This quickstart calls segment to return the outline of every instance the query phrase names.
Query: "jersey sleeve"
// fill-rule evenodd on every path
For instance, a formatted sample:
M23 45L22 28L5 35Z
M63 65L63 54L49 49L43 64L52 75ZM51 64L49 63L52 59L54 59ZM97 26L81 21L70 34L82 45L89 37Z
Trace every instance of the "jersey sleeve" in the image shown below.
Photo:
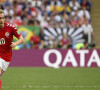
M15 26L12 26L12 30L13 34L16 38L19 38L21 35L18 30Z

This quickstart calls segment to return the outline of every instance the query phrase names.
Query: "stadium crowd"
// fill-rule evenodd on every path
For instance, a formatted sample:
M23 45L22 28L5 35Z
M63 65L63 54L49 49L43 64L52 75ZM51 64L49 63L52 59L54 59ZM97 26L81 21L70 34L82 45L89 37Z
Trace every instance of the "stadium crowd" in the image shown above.
M33 31L33 35L30 39L30 43L24 43L22 47L20 46L18 47L23 48L41 48L39 49L46 48L78 48L76 49L84 48L88 48L93 47L95 46L93 29L92 27L90 14L91 14L92 3L91 0L4 0L4 3L2 4L0 4L0 9L1 7L4 11L6 19L6 23L7 22L14 24L16 26L28 25L31 26L39 26L41 27L40 34L38 35L36 35L36 31ZM45 42L44 33L44 29L49 27L58 28L73 28L75 29L80 27L83 28L84 37L85 41L81 43L82 42L74 43L70 43L70 39L68 38L68 34L66 33L62 33L63 38L60 40L53 39L53 38L54 37L50 36L48 41Z

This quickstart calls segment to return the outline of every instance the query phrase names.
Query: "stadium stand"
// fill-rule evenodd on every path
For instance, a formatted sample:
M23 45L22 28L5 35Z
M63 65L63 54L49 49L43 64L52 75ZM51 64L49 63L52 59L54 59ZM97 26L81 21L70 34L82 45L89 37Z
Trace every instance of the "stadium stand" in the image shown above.
M56 43L58 48L59 48L59 41L63 38L63 34L66 33L70 42L70 43L69 47L74 48L76 48L77 44L81 43L85 45L79 48L83 48L85 46L86 46L85 48L91 48L88 41L93 42L91 43L92 47L95 47L95 42L96 41L97 46L96 47L98 48L100 47L98 31L100 22L100 20L98 20L99 16L99 3L98 5L97 1L93 0L91 4L91 0L52 0L40 0L36 1L32 0L5 0L5 3L0 5L3 10L4 8L4 10L6 17L6 21L15 24L19 29L19 26L25 26L36 27L40 27L38 28L41 30L33 29L36 30L36 34L42 37L40 43L38 44L38 48L49 48L48 41L51 45L50 48L56 47ZM87 19L88 19L89 23L93 25L94 31L96 34L95 41L91 39L94 39L91 37L85 44L85 40L89 37L88 36L84 38L83 36L85 31L80 29ZM25 39L28 35L28 39L29 41L32 36L33 28L31 31L31 35L29 29L28 31L23 27L23 30L20 31L21 33L24 37ZM28 40L28 44L27 42L23 44L20 48L24 48L24 47L29 48L32 46ZM90 30L88 33L92 34L91 33ZM91 29L92 27L91 25L91 27L89 26ZM23 45L27 45L25 46L23 47ZM93 6L92 8L92 4L93 3ZM76 35L75 37L73 36ZM92 17L92 19L90 18ZM39 33L40 31L40 35ZM42 31L42 35L41 33ZM90 16L91 14L91 17Z

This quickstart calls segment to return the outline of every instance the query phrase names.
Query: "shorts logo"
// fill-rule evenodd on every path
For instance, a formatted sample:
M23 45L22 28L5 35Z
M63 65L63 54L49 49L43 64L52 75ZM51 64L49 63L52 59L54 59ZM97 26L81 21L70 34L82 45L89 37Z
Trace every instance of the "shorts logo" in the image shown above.
M6 32L5 35L8 39L9 36L9 32Z

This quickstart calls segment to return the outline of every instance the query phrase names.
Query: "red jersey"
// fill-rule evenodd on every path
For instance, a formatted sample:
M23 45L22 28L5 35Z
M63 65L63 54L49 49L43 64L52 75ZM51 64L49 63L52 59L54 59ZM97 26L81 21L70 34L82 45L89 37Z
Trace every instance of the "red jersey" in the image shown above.
M10 62L12 57L12 50L11 46L10 46L13 39L13 35L18 38L19 38L21 34L20 35L17 31L17 29L14 25L6 23L5 23L3 28L0 28L0 58L4 59L5 61Z

